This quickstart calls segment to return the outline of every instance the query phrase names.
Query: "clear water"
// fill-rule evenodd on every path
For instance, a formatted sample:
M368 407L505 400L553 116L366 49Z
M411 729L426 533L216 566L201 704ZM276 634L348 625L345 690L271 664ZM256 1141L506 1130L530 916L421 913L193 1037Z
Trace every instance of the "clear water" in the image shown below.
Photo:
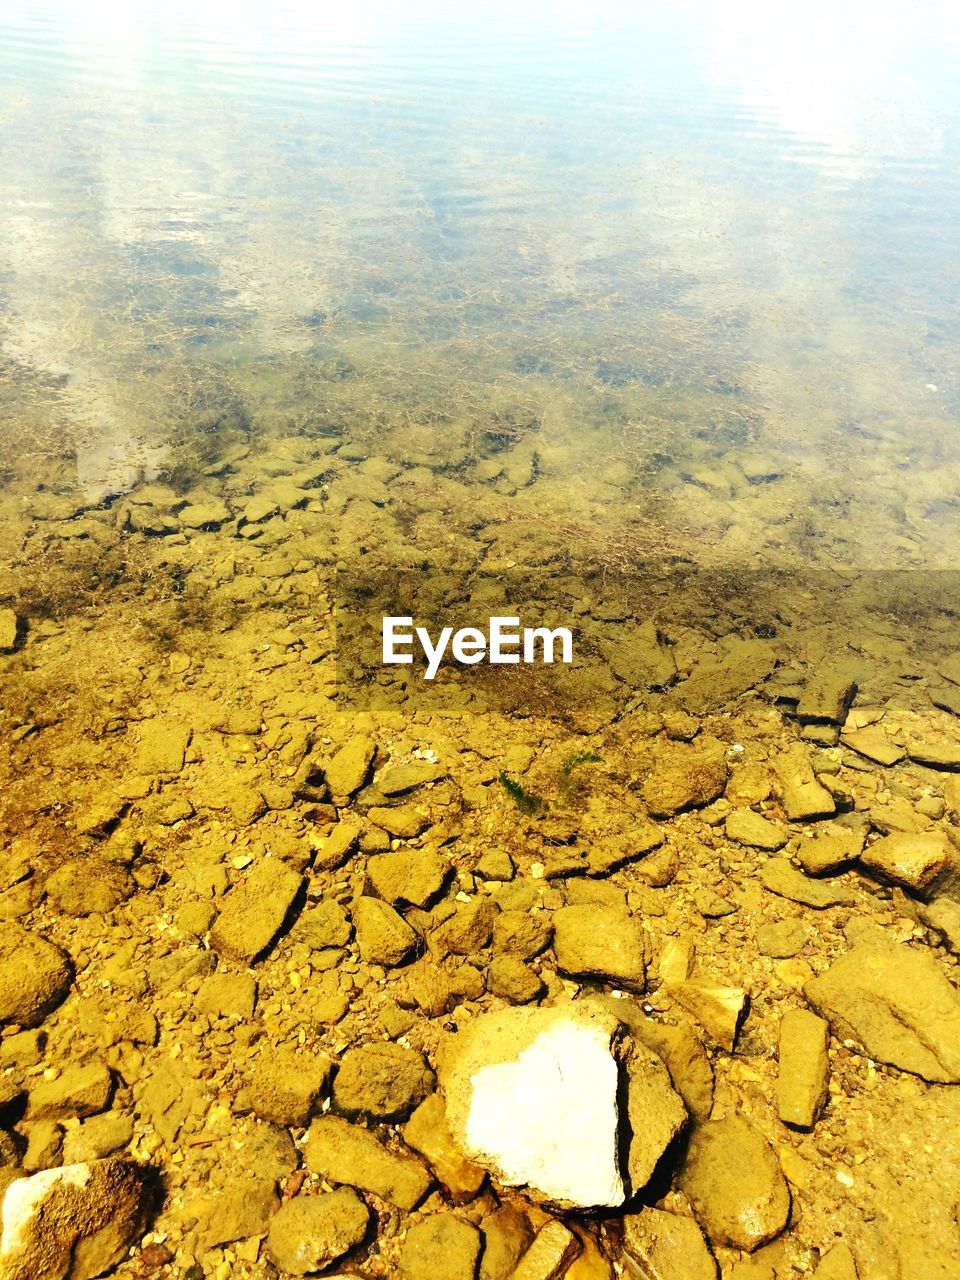
M442 497L419 491L415 509L473 527L503 504L600 560L664 551L709 564L951 568L960 536L960 460L958 359L960 16L950 3L810 3L790 15L759 2L304 4L5 0L0 17L0 352L3 509L12 522L37 507L37 490L83 504L108 501L153 477L188 494L191 480L244 441L256 456L301 433L337 438L339 458L387 457L415 490L410 463L425 460L448 485ZM531 466L537 482L496 480L492 457Z

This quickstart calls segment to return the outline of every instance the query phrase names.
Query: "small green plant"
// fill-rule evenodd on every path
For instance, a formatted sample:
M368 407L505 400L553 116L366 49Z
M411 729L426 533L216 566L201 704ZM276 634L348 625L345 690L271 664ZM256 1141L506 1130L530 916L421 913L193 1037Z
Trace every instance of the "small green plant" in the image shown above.
M603 757L590 751L581 751L573 753L564 760L561 772L564 777L568 778L574 769L584 764L603 763Z
M532 816L542 813L546 808L546 801L540 796L527 792L518 781L514 780L505 772L500 772L499 779L501 783L522 813Z

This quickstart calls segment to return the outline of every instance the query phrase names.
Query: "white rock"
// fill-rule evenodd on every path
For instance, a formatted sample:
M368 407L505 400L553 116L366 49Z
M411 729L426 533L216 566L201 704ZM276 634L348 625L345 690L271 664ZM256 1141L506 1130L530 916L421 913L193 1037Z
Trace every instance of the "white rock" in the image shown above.
M617 1207L627 1195L618 1162L618 1063L612 1047L620 1027L613 1017L570 1006L558 1009L512 1009L483 1016L452 1039L441 1064L441 1079L447 1098L448 1122L466 1156L494 1172L502 1185L527 1187L544 1199L584 1207Z

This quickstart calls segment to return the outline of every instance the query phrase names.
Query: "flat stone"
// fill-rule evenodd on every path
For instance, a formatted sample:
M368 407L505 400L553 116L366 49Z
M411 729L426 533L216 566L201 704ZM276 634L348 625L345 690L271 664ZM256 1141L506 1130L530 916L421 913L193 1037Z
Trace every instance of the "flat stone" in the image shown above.
M12 922L0 922L0 1022L17 1024L22 1027L35 1027L65 998L73 978L72 963L67 953L38 934L31 932Z
M554 944L558 970L569 976L579 978L595 978L619 984L633 991L643 991L645 987L645 950L642 926L626 908L598 903L564 907L553 914Z
M960 1083L960 995L930 954L899 945L862 943L837 960L826 972L804 984L803 992L809 1002L829 1022L836 1037L859 1043L870 1057L935 1082Z
M193 530L216 528L231 519L231 510L221 499L210 499L189 505L178 511L178 517L182 527Z
M732 1115L722 1119L708 1121L693 1132L678 1181L712 1242L751 1252L779 1234L787 1224L790 1208L790 1192L773 1150L763 1136L742 1116Z
M821 1260L813 1276L813 1280L859 1280L859 1274L853 1254L848 1245L841 1242L833 1246Z
M781 799L788 819L792 821L802 821L831 816L836 812L836 804L832 795L816 779L810 759L805 748L798 744L780 755L773 764L780 782Z
M865 758L888 767L897 763L906 757L905 749L892 741L886 732L878 726L869 726L862 729L844 731L841 735L841 742Z
M293 932L297 942L301 942L315 950L324 950L332 948L341 948L347 945L353 932L347 912L334 898L324 898L314 906L302 912L298 918Z
M12 608L2 608L0 612L0 652L10 653L16 649L18 643L20 626L18 616Z
M650 620L640 625L618 630L618 635L622 634L623 638L603 646L603 655L616 676L634 690L663 688L676 681L677 671L672 652L662 639L654 623Z
M480 1266L479 1280L507 1280L513 1273L518 1263L533 1241L534 1233L528 1216L520 1206L511 1202L505 1202L492 1213L485 1214L481 1223L484 1245Z
M416 761L405 764L393 766L384 770L376 776L375 785L382 794L388 796L403 794L419 787L438 780L445 776L444 770L437 765L426 761Z
M855 894L849 889L829 881L815 879L807 876L793 866L789 859L780 857L767 860L760 869L760 879L765 889L777 895L819 910L840 905L852 905L856 900Z
M352 1117L364 1115L381 1121L396 1120L409 1115L434 1087L434 1076L422 1055L413 1049L389 1042L365 1044L349 1049L344 1053L334 1081L333 1100L338 1111Z
M95 857L80 857L67 860L46 879L44 888L51 901L63 914L79 917L110 912L132 895L135 887L133 879L124 866Z
M945 869L953 856L953 845L943 832L934 831L916 833L898 832L885 836L865 848L861 856L861 864L886 880L903 886L918 893L927 888Z
M204 979L197 994L196 1003L198 1011L212 1017L230 1017L245 1021L253 1016L257 995L257 982L251 974L215 973Z
M829 1025L825 1020L806 1010L790 1009L781 1018L779 1041L777 1095L778 1114L783 1123L806 1129L812 1128L827 1097L829 1064L828 1059Z
M686 980L681 982L667 984L668 993L707 1030L715 1042L729 1052L733 1051L750 994L743 988L716 984L698 980Z
M348 796L359 790L366 780L377 746L371 738L363 734L357 734L350 738L333 756L324 767L325 778L332 794L337 795Z
M644 1280L716 1280L718 1272L717 1264L696 1221L691 1218L645 1206L640 1213L626 1214L623 1219L623 1242L626 1253L641 1265Z
M412 805L402 805L394 807L371 807L368 811L368 817L371 822L393 836L405 839L412 839L420 835L431 824L428 816Z
M78 1127L68 1129L63 1140L63 1164L87 1163L104 1158L128 1146L133 1138L133 1117L112 1112L94 1116L82 1122Z
M417 953L419 937L413 929L393 907L377 898L362 896L354 903L353 916L357 944L361 957L365 962L386 967L394 967L403 963Z
M440 956L452 954L466 956L475 955L489 944L497 912L494 902L488 897L477 897L470 902L458 906L455 911L434 930L431 939L432 946Z
M439 1212L413 1223L408 1228L400 1250L398 1262L400 1275L406 1280L474 1280L482 1245L481 1233L474 1225L452 1212Z
M792 919L779 922L770 922L757 927L757 941L760 954L779 959L795 957L805 946L809 936L808 928L799 920Z
M727 836L741 844L751 847L769 851L780 850L789 840L789 833L781 826L748 809L735 810L726 820L725 829Z
M693 745L678 744L661 750L641 789L643 799L653 817L668 817L687 809L701 807L717 799L724 791L729 772L721 744Z
M298 1196L284 1203L270 1221L267 1239L267 1254L276 1267L283 1273L297 1276L311 1274L324 1270L346 1255L363 1241L369 1226L370 1212L358 1195L350 1188L342 1187L336 1190L308 1196Z
M911 760L931 767L949 770L960 770L960 744L948 742L941 739L931 740L910 738L906 746L907 754Z
M282 1127L301 1127L306 1125L325 1094L332 1070L332 1060L324 1053L296 1049L275 1048L262 1051L247 1070L247 1091L253 1111L262 1119Z
M578 1237L559 1221L548 1221L538 1232L534 1240L522 1257L511 1275L509 1280L557 1280L566 1273L570 1265L582 1251Z
M143 1175L137 1165L121 1158L52 1168L9 1183L3 1199L0 1245L0 1274L7 1280L93 1280L116 1266L143 1232L149 1207Z
M202 1239L204 1248L208 1249L265 1233L271 1217L278 1207L278 1199L272 1179L250 1175L233 1182L204 1205Z
M303 877L276 858L266 858L261 860L245 878L226 895L223 906L210 932L210 944L215 951L226 959L249 964L263 954L271 945L281 930L304 882Z
M537 999L544 991L543 981L537 973L515 955L497 956L489 965L487 986L490 994L513 1004L525 1004Z
M473 1199L479 1191L486 1176L485 1170L465 1158L456 1143L446 1118L446 1108L442 1097L438 1092L429 1096L417 1107L404 1127L403 1136L406 1143L424 1157L442 1185L456 1202L465 1202Z
M451 870L449 862L429 850L406 849L370 857L367 866L367 876L376 896L394 905L401 903L420 907L424 907L440 892Z
M104 1111L109 1105L113 1090L113 1082L109 1070L100 1062L83 1067L71 1067L53 1080L40 1080L30 1089L25 1119L31 1120L56 1119L67 1117L83 1118Z
M348 859L355 849L362 834L362 828L358 823L348 820L342 820L335 824L329 834L314 844L313 868L318 871L339 869Z
M492 940L494 950L499 953L508 953L526 961L532 960L549 946L553 937L553 925L548 913L541 911L530 912L512 909L500 912L495 919Z
M186 751L191 741L192 730L181 723L159 719L146 721L140 726L139 741L133 771L152 777L158 775L175 775L180 773L184 767Z
M857 690L857 684L851 673L843 668L820 667L806 682L797 705L797 715L801 723L823 722L842 724L846 718L849 707Z
M689 713L700 714L716 710L737 698L762 681L771 673L776 663L776 656L769 642L761 640L738 640L730 646L725 657L720 660L704 662L698 665L687 680L679 686L679 697Z
M811 875L819 876L841 870L861 855L865 841L867 827L865 823L855 826L843 826L839 822L825 825L825 829L817 832L809 839L799 841L795 856L803 870Z
M413 1156L389 1150L368 1130L335 1116L323 1116L313 1121L304 1148L304 1156L308 1169L333 1183L348 1185L371 1193L396 1205L403 1210L411 1211L423 1200L433 1183L433 1178L423 1164Z

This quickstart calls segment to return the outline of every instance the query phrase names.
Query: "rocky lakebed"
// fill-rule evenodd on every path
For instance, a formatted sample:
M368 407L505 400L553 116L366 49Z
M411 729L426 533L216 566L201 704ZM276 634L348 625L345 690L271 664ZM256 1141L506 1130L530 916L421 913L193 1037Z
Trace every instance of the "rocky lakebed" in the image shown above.
M86 504L66 485L12 480L4 492L0 635L0 1156L2 1280L88 1280L101 1275L187 1280L316 1275L384 1280L952 1280L960 1275L960 649L953 580L844 577L649 573L637 584L539 516L561 508L569 483L526 443L490 451L478 480L450 432L406 456L309 430L227 447L199 473L154 479ZM495 583L516 584L534 564L594 659L529 696L521 679L486 699L490 682L447 671L427 699L395 677L337 671L337 576L442 572L454 595L481 561Z

